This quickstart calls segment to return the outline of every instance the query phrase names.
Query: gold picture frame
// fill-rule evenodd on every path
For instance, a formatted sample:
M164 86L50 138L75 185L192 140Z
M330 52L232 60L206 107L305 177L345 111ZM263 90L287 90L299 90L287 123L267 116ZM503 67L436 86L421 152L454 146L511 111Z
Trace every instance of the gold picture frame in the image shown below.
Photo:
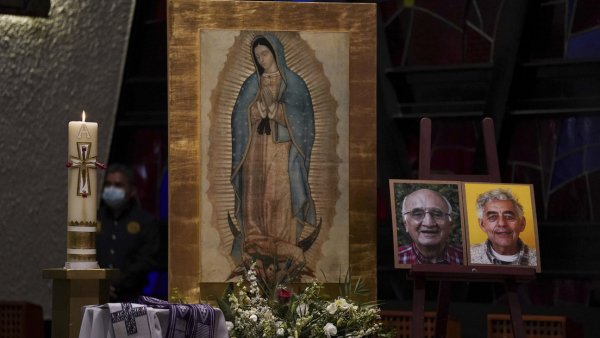
M402 215L403 203L409 195L423 189L433 191L444 199L439 201L444 205L445 200L451 210L448 215L451 219L435 221L436 227L450 229L446 234L446 239L441 242L447 244L445 261L452 265L466 265L465 246L465 219L463 211L463 187L461 182L451 181L412 180L390 179L390 198L393 229L392 233L394 245L394 263L396 269L411 269L413 264L429 263L420 259L415 262L407 261L408 255L416 260L415 248L411 247L418 235L408 234L406 222L415 222Z
M503 196L502 199L513 198L520 203L521 212L512 216L517 218L514 226L509 224L503 227L512 230L516 237L523 245L520 258L522 263L518 265L501 265L496 261L497 266L505 266L513 268L534 268L537 273L541 272L540 250L533 184L494 183L484 182L480 183L474 182L462 182L465 223L465 259L467 265L480 266L491 266L490 259L482 260L478 258L484 254L482 244L487 242L489 236L491 244L501 240L508 241L504 239L493 239L496 235L490 235L497 232L490 224L483 227L486 223L481 223L477 210L478 197L486 193L499 189L509 193L508 197ZM507 211L502 212L503 208L492 208L493 214L497 211L502 215L508 212L517 212L516 204L508 203L505 199L498 202L507 202L508 206L513 206ZM487 209L490 202L486 202L484 211ZM521 227L525 230L515 230L516 226Z
M376 300L377 272L376 254L377 234L376 205L376 57L377 53L376 34L376 4L304 3L177 0L170 0L168 4L169 118L169 294L176 286L180 294L185 294L191 302L204 301L210 296L219 296L227 283L207 283L202 281L201 265L202 221L201 188L202 141L208 137L202 133L201 118L202 97L201 92L201 47L200 31L209 29L232 30L314 32L344 32L348 34L349 62L349 107L348 146L349 150L348 191L349 263L353 276L360 276L365 280L366 288L372 290L370 298Z

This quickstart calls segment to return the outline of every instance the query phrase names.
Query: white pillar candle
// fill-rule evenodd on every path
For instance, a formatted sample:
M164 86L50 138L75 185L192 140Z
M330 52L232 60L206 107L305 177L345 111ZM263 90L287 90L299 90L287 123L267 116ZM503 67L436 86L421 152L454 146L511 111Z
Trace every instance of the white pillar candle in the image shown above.
M97 188L97 158L98 144L97 140L98 132L98 124L93 122L85 122L85 111L81 121L73 121L69 123L69 133L68 182L67 261L64 268L77 269L92 269L97 268L95 239L97 223L97 200L99 192Z

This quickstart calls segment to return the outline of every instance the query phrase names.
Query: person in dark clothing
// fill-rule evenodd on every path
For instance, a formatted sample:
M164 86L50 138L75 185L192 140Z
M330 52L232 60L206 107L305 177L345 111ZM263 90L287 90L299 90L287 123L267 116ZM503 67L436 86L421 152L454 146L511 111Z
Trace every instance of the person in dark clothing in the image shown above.
M159 237L158 224L152 215L146 212L135 203L136 191L133 172L127 167L120 164L114 164L108 167L102 195L103 205L98 212L97 218L98 222L97 245L97 259L101 268L120 268L120 277L111 284L111 301L137 302L148 282L147 275L155 267L154 256L159 249L160 242Z

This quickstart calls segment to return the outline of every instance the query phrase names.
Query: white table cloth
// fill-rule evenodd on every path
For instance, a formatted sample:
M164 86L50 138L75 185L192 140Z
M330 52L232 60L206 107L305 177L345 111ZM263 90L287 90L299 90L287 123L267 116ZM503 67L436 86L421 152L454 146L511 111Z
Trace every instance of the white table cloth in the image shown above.
M110 311L106 304L101 306L84 306L82 309L82 323L80 331L79 338L115 338L115 336L112 325ZM158 309L147 307L147 311L150 328L151 338L162 338L166 337L166 329L168 325L168 321L169 309ZM215 308L215 338L229 338L223 314L220 309Z

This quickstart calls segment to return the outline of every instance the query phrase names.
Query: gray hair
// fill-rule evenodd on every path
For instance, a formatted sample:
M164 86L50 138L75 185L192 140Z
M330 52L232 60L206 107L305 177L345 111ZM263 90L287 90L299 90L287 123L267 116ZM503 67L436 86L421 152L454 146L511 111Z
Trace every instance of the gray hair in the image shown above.
M406 201L409 196L419 191L425 190L430 191L441 197L447 203L448 207L448 214L452 214L452 207L450 203L447 198L438 192L428 189L419 189L409 194L403 199L402 208L402 214L404 215L406 211L405 210Z
M523 219L524 212L524 208L519 202L516 196L513 196L511 189L506 190L504 189L498 188L483 193L478 196L476 202L476 206L477 214L479 219L483 219L483 214L486 203L495 200L508 201L512 202L519 216L519 219Z

